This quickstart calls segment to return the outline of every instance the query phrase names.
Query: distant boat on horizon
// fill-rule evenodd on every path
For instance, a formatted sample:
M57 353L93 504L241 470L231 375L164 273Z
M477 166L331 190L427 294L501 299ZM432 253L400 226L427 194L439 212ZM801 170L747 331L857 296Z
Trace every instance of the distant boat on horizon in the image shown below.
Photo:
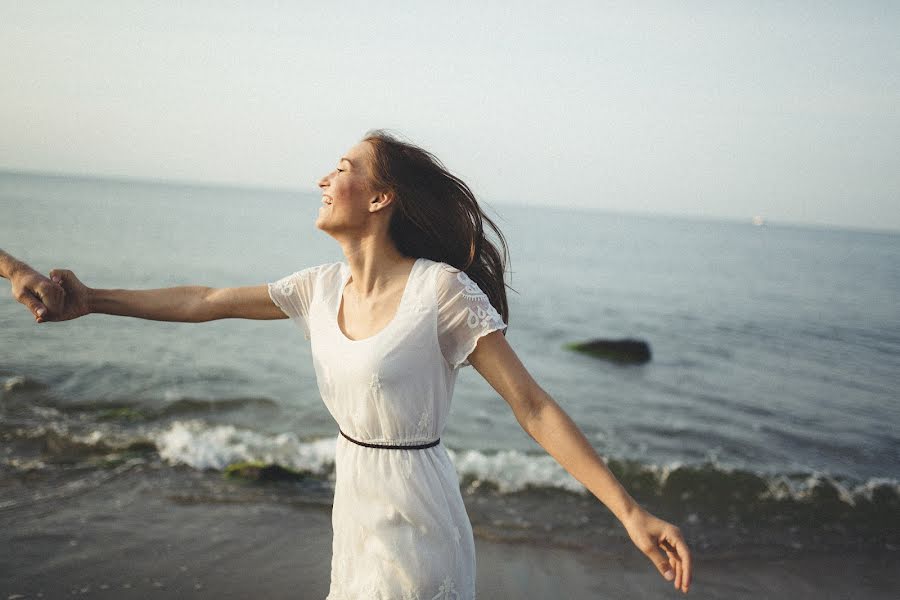
M765 225L766 221L764 217L759 215L757 215L752 217L751 222L754 226L760 226Z

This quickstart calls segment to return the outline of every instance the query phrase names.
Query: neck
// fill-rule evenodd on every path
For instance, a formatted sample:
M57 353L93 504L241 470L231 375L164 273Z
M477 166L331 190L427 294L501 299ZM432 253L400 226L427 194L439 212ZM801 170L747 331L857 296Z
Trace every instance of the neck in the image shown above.
M344 254L350 269L350 280L356 295L362 298L376 297L387 291L393 290L396 285L398 279L402 281L408 274L415 261L414 257L408 257L399 252L393 245L377 247L363 245L353 248L344 248Z

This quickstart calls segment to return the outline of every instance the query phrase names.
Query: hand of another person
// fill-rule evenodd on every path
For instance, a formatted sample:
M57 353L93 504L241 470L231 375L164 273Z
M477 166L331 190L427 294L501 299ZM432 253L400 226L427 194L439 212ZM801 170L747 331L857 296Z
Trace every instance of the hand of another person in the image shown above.
M687 594L689 588L692 572L690 552L679 528L654 516L642 508L638 508L633 515L622 521L632 541L654 564L666 580L674 580L674 587ZM661 549L666 553L665 557L657 548ZM667 572L672 573L667 578Z
M64 311L65 293L64 288L23 263L10 274L10 279L12 296L31 311L38 323L48 319L52 315L60 314Z
M54 285L60 286L65 294L65 302L60 310L51 312L40 318L39 322L48 321L53 322L71 320L85 315L90 314L89 301L90 289L81 282L72 271L63 269L52 269L50 273L50 278Z

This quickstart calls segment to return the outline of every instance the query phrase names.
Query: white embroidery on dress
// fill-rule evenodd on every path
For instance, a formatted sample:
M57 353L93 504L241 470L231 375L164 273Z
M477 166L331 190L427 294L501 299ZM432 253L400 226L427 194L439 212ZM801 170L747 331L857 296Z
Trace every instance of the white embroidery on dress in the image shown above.
M377 373L373 373L370 383L370 386L372 389L380 391L381 389L381 381Z
M473 329L481 326L500 325L502 322L502 317L491 304L487 304L487 307L477 306L474 311L471 307L467 307L468 312L467 319L467 325Z
M474 309L467 305L467 325L473 329L481 326L500 325L502 322L502 317L493 306L490 302L488 296L478 287L476 283L469 278L465 272L459 271L456 278L465 286L462 295L468 299L476 302Z
M458 600L459 596L455 588L455 585L451 577L447 576L440 585L438 593L434 596L433 596L431 600Z
M430 422L430 411L428 407L425 407L422 412L419 420L416 427L416 435L418 438L422 438L426 435L428 426Z
M400 514L396 507L391 505L386 508L386 520L390 523L398 523L400 520Z
M293 296L296 291L296 287L293 280L293 276L278 281L273 284L275 288L278 293L285 297Z
M463 294L466 297L473 300L478 299L487 298L486 294L482 291L476 283L470 279L464 271L459 271L457 274L457 278L465 287Z
M377 372L374 372L370 380L369 384L371 391L371 402L375 402L380 399L382 388L382 382ZM361 401L355 404L353 413L353 417L358 426L363 426L364 422L364 413L366 408Z
M416 312L423 312L427 310L427 305L420 299L416 299L413 305L413 310Z
M479 324L480 320L477 313L471 309L472 308L467 307L467 325L472 329L476 328Z

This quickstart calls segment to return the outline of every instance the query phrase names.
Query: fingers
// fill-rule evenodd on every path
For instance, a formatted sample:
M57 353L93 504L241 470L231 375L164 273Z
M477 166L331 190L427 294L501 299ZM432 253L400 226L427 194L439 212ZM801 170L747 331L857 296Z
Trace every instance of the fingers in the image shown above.
M67 280L73 277L74 275L71 270L65 269L54 269L49 272L50 279L57 283L62 285Z
M637 546L651 561L666 580L672 582L675 588L685 593L689 591L692 575L692 566L690 552L679 528L658 518L654 517L645 511L627 519L625 523L630 536Z
M646 547L641 548L645 554L657 567L660 573L666 580L671 581L674 579L675 573L671 566L670 566L668 558L664 556L654 547L652 543L648 543Z
M690 552L679 530L677 528L672 532L668 532L661 541L659 546L665 551L669 558L670 562L674 563L675 575L674 586L682 591L686 593L689 589L691 576L691 559Z
M52 281L30 268L15 275L11 280L13 287L13 295L16 300L28 308L35 318L36 322L41 323L51 319L64 310L65 289L58 283Z
M40 282L32 288L33 294L39 298L43 305L49 312L51 317L61 313L64 307L65 291L63 287L58 283L45 280Z
M676 561L675 565L676 567L676 574L674 584L675 589L679 589L684 591L682 586L683 580L683 569L681 561Z
M683 538L679 535L674 541L675 550L681 559L683 570L683 575L682 588L684 592L688 591L690 585L692 572L692 562L690 550Z
M48 312L46 306L33 294L29 290L24 290L17 299L21 303L31 311L37 321L41 323L40 319Z
M670 565L675 574L673 584L676 589L682 589L683 568L678 556L666 545L661 545L668 556Z

